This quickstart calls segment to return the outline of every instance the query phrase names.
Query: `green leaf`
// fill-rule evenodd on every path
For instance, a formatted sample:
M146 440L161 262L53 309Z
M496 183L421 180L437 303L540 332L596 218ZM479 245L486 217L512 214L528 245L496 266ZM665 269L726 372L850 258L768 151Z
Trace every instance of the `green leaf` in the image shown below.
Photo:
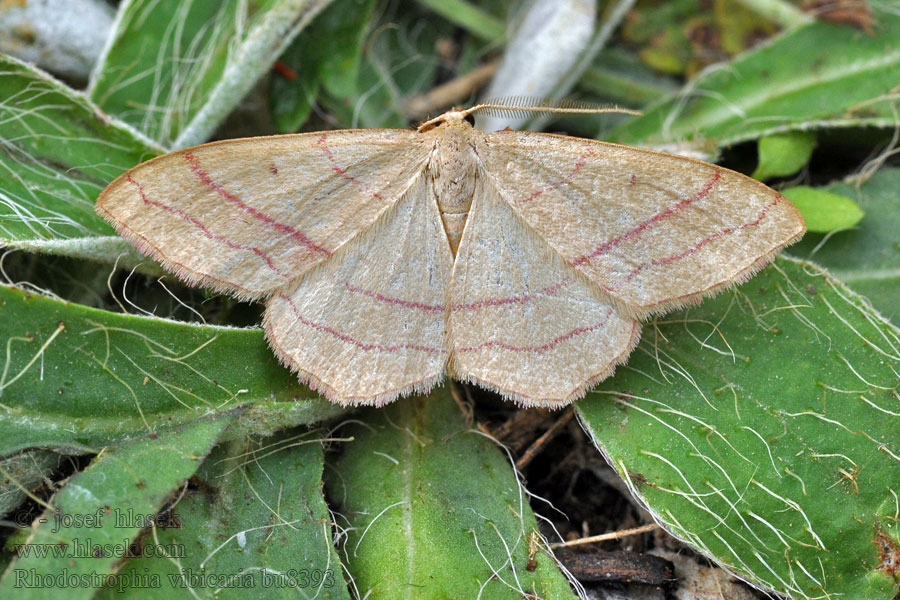
M29 598L92 598L107 576L113 573L134 539L174 491L194 473L222 432L236 418L233 413L195 421L181 428L164 432L154 439L139 438L104 450L87 469L75 475L52 500L53 512L47 511L35 523L26 540L17 537L15 542L28 544L16 550L22 555L12 563L0 581L0 592L4 597ZM47 584L43 577L61 577L60 582Z
M47 298L15 288L0 286L0 330L6 354L0 380L0 456L37 446L61 448L81 453L129 436L151 434L222 411L244 411L239 424L229 435L266 432L302 423L312 423L343 412L298 383L297 378L281 366L264 342L261 330L193 325L155 318L122 315Z
M134 258L139 255L94 211L93 204L98 194L109 182L129 168L162 152L161 148L143 140L129 129L101 112L81 95L42 72L11 57L0 55L0 140L0 241L10 247L89 258L107 258L122 253Z
M642 116L625 123L609 136L610 141L628 144L662 144L700 138L712 141L720 147L770 134L798 129L873 125L892 128L895 123L893 90L897 83L896 75L900 66L900 14L872 9L879 25L874 35L870 36L851 27L835 25L819 21L797 27L715 69L707 69L674 96L649 106Z
M643 46L648 44L656 37L664 35L665 31L673 27L673 23L677 23L696 15L701 9L700 2L696 0L672 0L657 6L649 5L636 7L622 28L622 35L631 44Z
M800 211L805 219L808 231L815 233L824 233L853 227L862 220L864 213L854 201L850 198L807 186L798 186L782 190L783 195L789 199Z
M864 300L812 264L781 259L749 282L698 307L671 314L645 327L644 338L623 369L576 406L588 432L628 484L670 532L753 582L800 600L827 597L849 600L889 600L898 592L896 564L882 563L881 548L900 544L900 525L896 517L900 472L900 399L896 393L900 363L900 331L874 313Z
M529 593L542 598L574 598L567 582L547 553L538 544L536 521L509 461L489 439L467 425L444 387L427 397L400 400L386 407L360 413L361 425L341 430L356 437L326 476L327 491L350 526L342 549L360 596L371 598L523 598ZM538 564L534 571L527 570L530 547Z
M506 34L506 27L503 21L495 17L488 12L480 8L473 3L465 0L418 0L421 5L426 6L445 19L464 29L471 34L489 42L495 42L504 38Z
M395 15L385 15L385 19L392 18L391 25L378 28L367 41L356 90L349 98L335 98L327 94L320 97L320 103L342 123L355 128L406 128L409 124L403 113L403 105L410 96L424 92L432 86L438 66L434 51L437 40L444 38L452 38L455 30L443 20L429 22L427 29L421 27L421 16L410 11L402 11Z
M331 94L337 97L345 97L355 92L361 58L364 35L374 7L374 0L340 0L339 6L343 11L330 11L330 14L322 13L328 20L322 27L332 32L332 36L322 47L325 51L321 64L320 75L323 86Z
M152 573L160 578L161 585L150 590L126 585L124 591L142 599L184 597L217 598L293 598L350 599L338 557L332 542L330 516L320 489L324 455L315 431L292 435L280 435L264 439L260 442L236 441L220 446L209 456L193 479L194 483L174 507L174 516L180 527L157 528L144 537L144 548L163 548L182 552L176 559L151 554L127 560L119 572ZM122 590L112 587L99 597L113 599L122 597ZM232 586L220 584L228 581L234 582Z
M676 27L668 27L658 37L653 40L653 44L641 50L638 55L642 61L653 69L665 74L676 74L683 73L690 58L690 47L684 29Z
M318 94L320 84L335 97L342 98L352 95L356 90L365 32L368 26L375 0L336 0L317 16L307 29L291 44L280 58L297 76L294 80L281 76L273 76L270 85L270 96L273 115L280 132L295 132L311 113L312 102Z
M292 70L296 77L294 81L275 76L270 82L270 107L278 130L284 133L296 132L309 117L313 106L320 92L320 82L315 71L314 64L308 65L304 62L301 68ZM289 57L292 53L290 47L284 57L286 65L295 62Z
M792 255L808 258L829 269L832 274L866 297L884 315L896 324L900 318L900 302L897 297L900 286L900 213L900 168L880 170L863 183L840 183L824 188L829 192L853 199L868 216L852 229L827 235L807 234L802 241L789 249Z
M799 171L809 161L816 144L816 137L813 132L803 131L791 131L786 133L773 134L762 137L758 142L759 164L751 177L761 181L775 177L789 176Z
M586 71L578 83L579 88L611 101L625 103L629 106L640 105L655 100L674 91L676 87L674 80L654 72L638 61L637 57L616 48L608 48L598 53L591 68ZM593 124L596 128L597 122L596 115L591 115Z
M112 38L91 82L89 95L104 110L119 117L170 149L198 144L208 139L214 130L268 69L294 37L331 0L251 0L247 2L210 2L194 0L157 0L153 2L127 0L121 4Z

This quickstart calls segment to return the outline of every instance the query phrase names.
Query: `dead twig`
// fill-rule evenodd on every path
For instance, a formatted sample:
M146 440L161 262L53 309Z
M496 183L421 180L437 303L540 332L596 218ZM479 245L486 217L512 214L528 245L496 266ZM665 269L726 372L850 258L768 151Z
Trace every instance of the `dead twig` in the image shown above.
M495 73L499 63L499 59L475 68L463 75L436 87L432 88L429 92L410 98L404 105L402 110L408 119L413 120L421 119L469 98L473 92L485 84Z
M533 442L516 462L515 466L519 470L523 469L534 458L544 445L554 437L574 416L574 412L570 407L548 430Z

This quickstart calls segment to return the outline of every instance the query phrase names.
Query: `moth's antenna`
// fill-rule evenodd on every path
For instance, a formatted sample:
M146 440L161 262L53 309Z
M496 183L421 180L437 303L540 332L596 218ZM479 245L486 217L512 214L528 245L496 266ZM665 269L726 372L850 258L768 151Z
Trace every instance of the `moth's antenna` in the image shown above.
M425 132L430 130L444 122L446 114L454 113L458 115L468 116L480 111L484 111L488 114L504 118L515 118L518 113L525 112L540 115L569 114L593 114L616 113L640 116L640 111L616 107L602 106L589 102L569 100L563 100L559 101L521 96L515 96L488 101L464 110L454 110L419 124L416 128L418 132Z
M634 110L616 107L602 106L590 102L574 100L562 100L558 101L524 96L515 96L488 100L464 111L469 115L482 111L491 116L506 118L515 118L521 111L541 115L566 114L593 114L616 113L640 116L642 112Z

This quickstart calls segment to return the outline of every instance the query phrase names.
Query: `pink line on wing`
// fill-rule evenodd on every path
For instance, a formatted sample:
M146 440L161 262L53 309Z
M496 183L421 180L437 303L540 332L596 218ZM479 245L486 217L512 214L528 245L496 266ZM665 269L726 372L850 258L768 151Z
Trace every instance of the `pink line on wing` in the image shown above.
M516 352L528 352L540 354L569 339L581 334L596 330L605 326L613 310L609 309L603 320L590 326L578 327L540 346L515 346L494 340L482 343L475 346L471 346L460 348L455 348L453 352L462 353L476 352L488 348L499 347L506 350Z
M569 277L538 292L508 297L482 300L471 303L449 305L451 310L458 311L476 310L487 307L511 304L523 304L541 296L550 295L573 282ZM437 304L429 304L406 300L401 298L388 296L352 285L349 281L339 280L348 291L365 295L376 300L409 308L433 312L442 312L446 309L445 305Z
M630 282L640 271L649 266L661 266L670 264L697 252L704 246L729 234L752 227L758 226L765 217L770 209L780 201L776 198L774 201L764 207L755 220L741 225L737 227L730 227L724 228L713 234L701 240L691 248L676 254L642 264L629 273L623 282Z
M328 334L340 340L358 347L366 351L375 350L386 352L394 352L400 350L415 350L433 354L446 354L445 349L413 344L405 344L385 345L374 343L363 342L349 335L336 330L328 326L305 319L300 313L292 299L284 294L279 294L279 298L289 303L297 319L305 325L311 328Z
M154 206L163 210L176 215L187 221L199 229L208 238L218 241L235 250L250 250L265 261L268 267L281 277L289 280L289 276L285 274L275 266L274 262L269 255L257 247L236 243L222 236L212 233L201 221L182 210L173 207L161 202L150 199L147 195L142 185L134 180L130 174L126 178L128 182L132 184L137 188L144 203L148 205Z
M628 232L601 244L591 252L576 259L570 264L575 265L584 264L597 256L601 255L630 239L639 235L650 227L709 195L712 190L723 177L717 169L711 179L706 182L702 190L690 198L685 199L674 205L668 207L662 211L645 220Z
M226 190L209 176L192 152L185 152L183 156L192 171L204 184L224 198L257 219L283 233L289 235L310 250L327 257L332 255L330 251L314 243L302 232L291 226L280 222L244 202L236 195Z
M544 193L556 189L565 183L571 181L578 172L584 165L588 156L594 156L594 152L590 149L587 149L576 161L573 169L563 178L552 184L547 185L540 189L535 191L526 199L522 201L517 201L517 204L524 204L530 202Z
M324 152L327 159L332 165L333 170L344 179L353 183L380 201L384 201L379 193L373 191L369 185L355 177L347 173L346 169L339 166L330 148L324 143L327 138L327 134L323 133L315 144Z
M500 306L510 304L523 304L540 296L548 295L552 295L560 289L572 283L574 281L567 277L561 281L537 292L502 298L487 299L465 304L457 304L451 305L450 309L456 311L477 310L485 307L496 306Z
M442 305L434 305L406 300L401 298L387 296L382 294L354 286L348 281L344 280L340 280L347 289L352 292L362 294L379 301L391 304L395 304L409 308L435 312L443 312L446 308Z

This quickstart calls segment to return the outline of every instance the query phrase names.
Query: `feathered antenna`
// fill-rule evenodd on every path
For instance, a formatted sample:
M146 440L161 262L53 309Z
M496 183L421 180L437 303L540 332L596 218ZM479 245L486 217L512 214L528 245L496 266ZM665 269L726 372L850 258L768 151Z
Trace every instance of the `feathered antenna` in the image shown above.
M557 100L524 96L512 96L487 100L464 111L470 115L476 112L484 112L491 116L503 118L513 118L520 115L518 113L526 112L544 116L558 114L594 114L617 113L641 116L641 111L616 107L601 106L591 102L567 99Z
M451 114L467 116L483 111L491 115L506 118L515 118L517 113L525 112L540 115L569 114L592 114L619 113L633 115L642 115L639 111L615 107L601 106L588 102L568 100L552 100L522 96L515 96L488 101L464 110L453 110L418 125L417 131L422 132L428 131L445 122L445 115Z

